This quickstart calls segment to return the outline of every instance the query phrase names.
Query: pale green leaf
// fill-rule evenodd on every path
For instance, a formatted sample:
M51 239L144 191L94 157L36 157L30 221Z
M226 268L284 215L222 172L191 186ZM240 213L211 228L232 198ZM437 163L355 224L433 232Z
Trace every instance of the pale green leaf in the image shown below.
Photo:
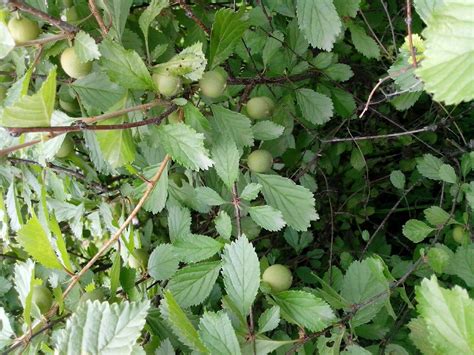
M219 105L212 105L211 107L213 114L211 124L215 135L225 140L228 139L233 140L239 149L246 146L252 146L254 142L252 129L251 128L251 122L249 118L239 113L225 108Z
M280 308L282 317L289 322L308 329L308 330L316 332L321 330L337 320L336 316L327 303L313 294L305 291L294 291L290 290L277 293L273 296L275 302Z
M59 332L58 337L56 352L64 354L107 354L130 353L145 323L145 319L150 305L149 301L137 302L122 301L121 303L95 302L88 301L82 304L67 322L65 328Z
M145 41L145 45L148 53L149 53L149 49L148 34L150 26L153 21L161 12L165 8L169 6L169 0L152 0L148 6L139 17L139 26L143 33Z
M266 205L264 206L258 206L250 207L248 211L253 221L266 230L275 232L281 230L286 224L280 211L270 206Z
M425 154L422 158L418 160L417 165L417 169L421 175L430 179L435 180L440 180L439 171L443 163L440 159L430 154Z
M240 154L238 150L234 141L227 139L219 139L213 146L211 153L213 159L215 163L215 169L218 175L228 188L231 189L235 181L237 180L239 172L239 164Z
M358 52L359 52L369 59L373 58L378 60L380 57L380 50L377 44L374 39L367 35L366 31L360 26L352 23L348 25L351 34L351 38L354 46Z
M424 30L425 44L424 58L416 72L425 85L425 90L432 94L435 101L442 101L449 105L458 104L462 102L468 102L474 99L474 82L471 77L474 70L474 30L474 18L472 14L474 10L474 5L473 1L453 0L443 0L443 5L436 6L427 21L427 26Z
M435 349L430 341L430 336L429 331L426 325L426 323L422 317L418 317L413 319L406 325L410 330L409 338L421 352L423 354L435 354L436 350Z
M186 123L198 132L202 133L206 133L210 132L210 125L207 119L195 105L190 102L188 102L183 108L185 120Z
M262 184L253 183L249 183L251 184L246 185L244 189L240 194L240 198L247 201L251 201L255 199L256 199L262 188Z
M216 230L219 234L222 237L226 239L230 239L232 230L232 225L230 217L225 211L221 210L217 216L214 220Z
M147 268L149 275L154 279L159 281L168 279L175 274L178 269L179 263L179 259L175 251L174 247L170 244L165 243L157 246L150 255Z
M155 355L175 355L175 352L172 345L170 340L167 338L160 343L160 344L159 348L155 350Z
M0 325L1 323L0 332L0 349L2 349L6 346L10 344L12 342L12 338L15 334L11 326L10 321L3 307L0 307Z
M284 219L288 225L299 231L304 231L308 229L311 221L319 219L315 209L315 201L312 193L307 189L294 183L292 180L276 175L271 175L257 174L258 180L262 187L264 196L267 203L271 206L281 211Z
M225 247L222 258L223 262L222 271L225 288L228 296L243 317L247 316L254 301L260 284L260 267L258 258L254 248L245 236L241 236L240 238Z
M133 0L109 0L105 5L105 12L108 16L104 19L106 24L111 22L114 31L115 37L119 40L121 40L125 27L130 10Z
M168 163L164 169L162 174L160 178L153 188L151 194L146 200L143 206L144 209L154 214L161 212L165 206L167 200L168 194ZM143 176L147 179L151 179L156 173L160 166L155 165L146 168L143 173ZM140 199L143 195L148 185L147 183L143 182L134 189L134 192L137 199Z
M419 220L415 219L409 219L405 224L402 231L404 236L411 240L413 243L418 243L424 240L431 232L436 229L430 227L425 223Z
M214 190L206 186L201 186L196 188L195 187L196 194L196 198L206 204L210 206L218 206L226 203L226 201Z
M317 1L309 0L297 0L296 3L298 22L300 28L311 45L313 46L327 51L331 51L338 35L340 34L342 25L332 0L321 0Z
M191 223L191 217L190 212L187 208L183 208L175 206L170 206L167 208L168 212L168 225L170 240L173 242L186 235L190 233Z
M220 251L223 247L222 243L208 236L191 234L187 234L180 237L173 243L175 255L179 258L180 261L187 263L193 263L208 259Z
M391 172L390 176L390 180L393 186L400 190L404 189L406 181L405 175L399 170L395 170Z
M2 59L6 57L15 47L15 42L10 33L7 26L4 22L0 21L0 59Z
M323 94L318 93L310 89L304 88L296 91L296 96L297 102L305 119L312 123L321 125L329 121L333 115L333 104L330 98Z
M414 105L418 100L422 94L422 90L417 92L405 92L401 94L390 100L390 103L399 111L404 111L408 109Z
M74 41L74 50L76 54L80 61L80 62L85 63L99 58L100 56L99 48L94 39L87 33L83 31L79 31L75 36Z
M271 331L277 328L280 322L280 309L278 306L274 306L266 309L261 315L258 321L258 332L261 333Z
M436 227L444 225L447 223L452 223L453 221L450 216L448 212L445 211L441 208L437 206L433 206L424 210L424 214L426 219L431 225Z
M347 346L344 351L339 354L343 355L369 355L373 354L369 351L360 346L355 344L350 344L352 345Z
M232 54L237 43L241 41L244 32L248 28L249 24L246 20L244 11L235 12L230 9L223 8L216 12L211 34L209 54L209 65L211 69L223 62Z
M357 13L359 9L361 0L334 0L334 4L337 10L337 11L341 17L356 17Z
M336 81L344 82L345 81L349 80L354 74L350 66L346 64L338 63L334 63L336 64L332 64L323 70L323 74L324 73L330 78Z
M43 83L38 92L30 96L26 95L22 96L12 105L4 108L2 116L0 118L0 125L7 127L25 127L50 126L51 117L54 109L56 94L56 67L50 71L50 72L47 78Z
M224 311L221 311L216 313L212 312L205 312L199 323L199 334L203 342L211 354L219 354L237 355L241 354L240 348L235 331L232 326L232 324L228 316Z
M187 266L177 271L170 280L167 285L167 289L171 291L177 303L184 308L200 304L209 296L216 281L221 267L221 261L215 262L204 262Z
M157 131L158 138L164 150L177 162L187 168L194 170L206 170L214 164L214 163L209 157L207 149L204 146L204 136L202 133L198 133L192 128L182 123L177 123L170 125L161 125Z
M451 165L447 164L442 164L439 169L439 176L442 181L453 184L457 182L457 178L456 173L454 169Z
M433 15L437 10L437 8L441 5L443 5L443 0L414 0L413 3L416 10L416 11L422 20L427 24L432 20Z
M255 139L264 141L267 140L271 140L276 139L282 135L285 128L282 126L271 121L263 120L265 121L259 121L252 126L253 135Z
M450 259L449 270L447 273L455 275L462 279L466 284L470 288L474 287L474 244L471 244L459 247L456 251L453 257Z
M35 264L32 259L28 259L24 262L16 262L14 269L14 276L15 274L14 282L15 288L18 294L20 302L24 309L28 307L28 303L32 304L31 303L31 292L32 284L35 274Z

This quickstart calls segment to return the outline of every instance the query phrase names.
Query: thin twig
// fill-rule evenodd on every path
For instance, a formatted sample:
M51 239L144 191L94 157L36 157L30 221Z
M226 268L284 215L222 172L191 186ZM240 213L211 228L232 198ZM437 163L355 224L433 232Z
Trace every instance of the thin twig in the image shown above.
M313 78L318 75L320 75L320 73L311 69L310 71L300 74L293 75L289 76L267 77L262 76L254 77L243 77L237 78L229 77L227 82L231 85L267 84L285 83L289 81L292 82L301 81Z
M373 30L366 18L362 10L359 11L363 20L368 28L374 39L382 49L387 55L390 59L392 56L385 47L380 40Z
M51 42L53 42L69 38L71 38L71 34L67 33L61 33L59 34L53 35L29 41L24 42L19 44L16 44L16 48L17 47L36 46L45 44Z
M106 37L108 33L108 29L105 25L94 0L88 0L88 5L90 10L92 14L95 18L100 28L102 36L104 39Z
M411 27L412 21L411 2L412 1L408 0L406 2L406 20L408 36L408 40L409 48L411 55L413 63L412 64L415 69L417 66L416 54L414 49L413 42L412 33L412 29Z
M194 14L192 10L188 4L186 4L185 0L178 0L178 3L180 7L184 10L186 15L194 21L206 34L210 35L211 32L209 28Z
M240 199L238 193L237 187L237 183L234 183L233 188L232 186L232 191L234 210L236 221L237 235L238 239L241 235L241 222L240 203Z
M397 48L396 39L394 28L386 2L384 0L380 0L388 19L390 30L391 31L393 46L395 50Z
M373 96L378 88L382 85L382 83L390 79L392 77L389 75L387 76L379 79L377 84L374 87L370 93L364 108L362 112L359 116L359 118L362 118L368 109Z

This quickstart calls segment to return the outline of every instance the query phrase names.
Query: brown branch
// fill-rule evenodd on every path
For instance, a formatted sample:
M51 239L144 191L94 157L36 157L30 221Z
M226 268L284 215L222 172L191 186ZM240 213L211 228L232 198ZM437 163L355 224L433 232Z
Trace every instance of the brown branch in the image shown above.
M37 46L42 45L47 43L61 40L71 38L71 34L67 33L61 33L59 34L28 41L18 44L16 44L16 47Z
M237 236L237 238L241 236L241 222L240 203L240 199L238 193L237 187L237 183L234 183L232 187L232 194L233 198L232 203L234 207L234 211L236 220Z
M320 74L316 71L307 71L309 72L289 76L269 77L242 77L238 78L228 77L228 84L233 85L247 85L251 84L255 85L260 84L270 84L290 82L301 81L313 78Z
M178 0L178 3L180 7L184 10L185 14L195 22L206 34L210 35L211 32L209 28L194 14L192 10L188 4L186 4L185 0Z
M411 26L412 22L411 2L412 1L408 0L406 2L406 20L408 37L409 51L410 49L411 57L413 62L412 64L415 69L417 66L416 54L413 45L412 30Z
M17 9L30 14L43 20L53 25L70 34L74 34L79 32L79 28L73 25L61 20L51 16L50 15L31 6L22 1L18 0L7 0L6 3L12 6Z
M102 36L104 38L106 37L108 33L108 29L105 25L101 16L94 0L88 0L88 5L90 10L92 14L95 18L101 30Z
M368 99L362 112L359 116L359 118L362 118L368 109L373 96L378 88L382 85L382 83L386 81L392 77L389 75L385 77L378 80L378 82L374 87L370 93Z

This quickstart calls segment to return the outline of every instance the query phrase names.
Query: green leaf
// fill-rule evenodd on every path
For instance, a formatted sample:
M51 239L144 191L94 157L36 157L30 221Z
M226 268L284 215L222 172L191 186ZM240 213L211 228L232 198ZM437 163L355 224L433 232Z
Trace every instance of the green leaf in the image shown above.
M56 94L56 67L50 71L48 76L37 93L30 96L26 95L22 96L12 105L4 108L2 116L0 118L0 125L7 127L25 127L50 126L51 117L54 109Z
M98 72L92 72L92 73L83 78L74 81L71 86L77 93L82 103L88 112L97 109L102 112L106 111L116 104L119 100L123 99L127 91L122 87L110 81L106 74Z
M426 329L429 334L429 340L436 352L440 354L471 354L474 348L474 324L471 319L474 319L474 300L470 299L466 290L458 286L451 289L445 289L440 287L435 276L430 279L424 279L421 283L421 285L416 287L416 300L418 301L417 310L426 325Z
M28 259L24 262L18 262L15 264L14 271L15 278L14 279L15 288L18 294L20 302L23 307L23 315L25 319L25 324L30 324L31 316L30 318L31 306L32 292L31 292L33 285L35 273L35 264L32 259Z
M448 212L445 211L441 208L437 206L433 206L424 210L424 214L426 219L431 225L436 227L445 225L447 222L452 223L454 222L451 218Z
M63 330L59 331L57 343L56 352L60 353L75 354L82 354L131 353L133 347L145 323L145 318L150 307L149 301L137 302L133 302L123 301L119 304L115 303L111 305L107 302L96 302L87 301L81 305L67 322L66 326Z
M203 186L195 188L196 194L196 198L200 201L210 206L218 206L226 203L226 201L214 190L206 186Z
M425 154L422 159L419 159L417 165L417 169L421 175L430 179L435 180L440 180L439 172L441 167L443 163L440 159L430 154Z
M430 227L425 223L419 220L415 219L411 219L407 221L403 227L403 235L415 243L418 243L424 240L431 232L436 229Z
M427 26L424 30L425 44L424 58L416 72L425 84L425 90L433 95L434 101L442 101L449 105L458 104L462 102L468 102L474 99L474 83L471 79L471 74L474 70L474 49L472 45L474 41L474 33L471 29L474 25L474 19L471 15L474 10L474 5L471 1L449 0L443 0L443 5L433 4L433 11L427 19Z
M149 257L147 269L150 276L157 281L166 280L175 274L178 269L179 263L179 258L176 252L174 247L170 244L159 244L154 250Z
M248 211L251 217L254 221L256 223L263 228L269 231L273 231L273 232L281 230L286 224L280 211L270 206L266 205L264 206L260 206L250 207Z
M258 180L262 187L264 196L267 203L271 206L281 211L284 219L288 225L299 231L306 231L310 226L310 222L319 218L315 208L315 201L312 193L307 189L294 183L292 180L276 175L271 175L257 174Z
M160 343L159 349L155 350L155 355L175 355L175 352L172 345L170 340L167 338Z
M284 131L284 127L271 121L263 120L265 121L260 121L256 123L252 126L253 135L255 139L264 141L276 139L282 135Z
M226 239L230 239L232 230L232 225L231 220L227 212L221 210L217 216L214 220L216 230L220 236Z
M241 236L235 241L225 247L222 257L223 262L222 273L226 292L228 296L243 317L247 316L254 301L260 284L260 267L258 258L254 248L245 236Z
M429 331L423 318L418 317L412 319L407 326L410 330L409 338L421 352L423 354L435 354L436 350L433 346L430 340L430 336Z
M251 184L246 185L244 189L240 195L240 198L247 201L251 201L255 199L256 199L262 188L262 184L253 183L249 183Z
M185 167L194 170L206 170L214 164L214 163L209 157L207 149L204 146L204 136L202 133L198 133L193 129L183 123L177 123L170 125L162 125L158 128L157 133L158 138L163 148L172 158L174 160Z
M465 246L458 247L455 254L450 260L449 269L449 273L457 276L463 280L466 284L470 288L474 287L474 244L470 244Z
M197 107L192 104L193 103L188 102L183 108L184 112L185 122L194 129L198 132L202 133L206 133L210 132L210 127L209 123L207 119L200 111Z
M15 42L10 33L7 26L4 22L0 20L0 59L2 59L6 57L15 47Z
M164 169L162 174L158 182L154 186L150 195L145 202L143 206L144 209L154 214L161 212L165 206L168 196L168 163ZM143 173L143 175L146 179L150 179L153 177L160 167L155 165L146 168ZM143 182L135 188L134 192L137 199L140 199L143 195L148 185L146 182Z
M204 262L187 266L177 271L168 283L167 287L173 295L176 301L181 307L186 308L200 304L209 296L216 281L221 267L221 261L215 262Z
M231 322L227 314L223 310L216 313L212 312L205 312L199 323L199 334L203 342L211 354L218 354L239 355L241 352L238 340Z
M33 216L17 233L17 240L26 252L42 265L49 268L54 269L62 270L63 268L51 244L51 242L37 217Z
M0 329L0 349L4 349L3 348L8 345L12 342L12 337L16 336L11 326L10 321L3 307L0 307L0 324L2 325Z
M201 42L198 42L186 48L178 54L174 56L168 61L164 63L161 63L153 67L153 72L156 73L165 73L164 72L178 76L182 76L187 79L194 81L199 80L204 72L207 62L206 58L203 52Z
M414 0L413 4L416 10L416 11L422 20L427 24L432 20L433 14L437 11L439 6L443 5L444 0Z
M339 354L343 355L369 355L373 354L369 351L360 346L355 344L350 344L352 345L347 346L344 351Z
M130 10L133 0L111 0L105 5L106 9L105 13L111 17L111 19L105 19L106 24L112 22L112 27L115 33L115 37L119 40L121 40L125 27Z
M360 7L360 4L361 0L334 0L334 4L337 10L337 11L341 17L356 17L358 11Z
M180 261L187 263L193 263L208 259L217 253L223 248L223 244L209 236L189 234L180 237L173 243L175 256L176 254Z
M327 76L333 80L343 82L349 80L354 74L350 66L346 64L338 63L334 63L336 64L332 64L323 70L323 71Z
M277 306L272 306L274 307L268 308L263 312L258 321L258 332L261 333L268 332L273 330L277 328L280 322L280 308Z
M161 313L164 319L168 321L174 334L176 334L180 341L194 350L202 353L206 353L208 352L206 348L199 337L198 333L192 323L178 304L170 291L165 291L160 307Z
M395 170L391 172L390 176L390 180L393 186L400 190L404 189L406 181L405 175L399 170Z
M216 12L214 21L211 33L209 55L209 66L211 70L223 62L232 54L237 43L241 41L244 32L250 26L246 19L244 11L235 12L230 9L222 8Z
M234 141L239 149L246 146L251 146L254 144L253 133L251 127L251 122L249 118L237 112L225 108L219 105L212 105L211 108L213 113L213 117L211 124L215 135L224 140L229 139Z
M335 315L327 303L322 300L311 293L304 291L290 291L277 292L273 297L276 304L280 307L282 317L289 322L305 328L311 331L316 332L321 330L338 320Z
M287 340L283 341L277 340L272 340L264 336L260 336L255 338L255 350L257 355L264 355L272 353L277 349L283 346L288 346L298 341L296 340ZM254 342L248 341L242 346L242 350L243 354L254 354Z
M175 206L170 206L166 209L168 209L168 224L170 240L173 242L178 239L190 233L191 223L191 216L190 211L186 208L182 208Z
M331 51L338 35L340 35L342 24L332 0L321 0L317 1L309 0L297 0L296 3L298 22L300 28L311 45L318 48L328 51Z
M139 26L142 31L144 36L146 49L147 53L149 53L149 49L148 34L150 26L153 21L161 12L165 8L169 6L169 0L152 0L148 6L143 12L140 16L139 21Z
M310 89L303 88L296 91L296 96L297 102L302 112L304 118L313 124L317 124L321 125L329 121L333 115L333 104L330 98L323 94L318 93Z
M237 181L238 176L239 172L239 166L240 154L238 150L236 145L233 140L219 139L213 146L211 153L213 159L215 163L215 169L218 175L227 187L231 189L235 181Z
M142 59L135 51L126 49L118 44L106 39L100 43L100 50L102 54L102 58L100 60L100 64L107 73L111 80L126 88L132 89L153 90L154 86L151 76Z
M447 164L442 164L439 169L439 176L442 181L453 184L457 182L457 177L456 173L454 169L451 165Z
M263 62L265 67L267 67L269 61L277 54L279 49L283 46L284 40L284 34L277 30L270 35L272 36L268 36L267 40L263 49L262 56Z
M99 59L100 55L99 48L94 39L87 33L83 31L79 31L76 35L74 39L74 50L80 62L85 63L91 61L95 59Z
M358 304L371 301L358 311L352 319L352 325L355 327L359 325L364 324L372 320L384 305L388 298L389 285L387 280L384 275L384 267L379 259L371 258L367 258L362 261L355 261L351 263L344 277L341 290L341 296L346 300L352 304ZM377 297L374 301L372 297Z
M380 57L380 51L379 47L373 38L367 35L367 34L363 28L353 23L349 23L349 29L351 34L351 38L354 46L358 52L359 52L369 59L373 58L378 60Z
M330 87L331 98L335 109L337 114L344 118L350 118L354 113L356 109L356 104L353 95L346 91L334 86Z
M399 111L404 111L408 109L414 105L418 100L422 94L422 90L417 92L405 92L401 94L390 100L390 103Z

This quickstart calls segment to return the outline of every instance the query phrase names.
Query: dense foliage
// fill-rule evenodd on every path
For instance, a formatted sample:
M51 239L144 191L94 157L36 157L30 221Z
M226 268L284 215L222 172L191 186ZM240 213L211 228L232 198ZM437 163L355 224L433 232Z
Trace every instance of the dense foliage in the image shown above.
M286 354L474 354L474 179L474 120L470 100L474 99L474 4L472 0L401 1L329 0L178 1L144 0L4 0L0 6L0 240L0 350L18 353L103 354Z

